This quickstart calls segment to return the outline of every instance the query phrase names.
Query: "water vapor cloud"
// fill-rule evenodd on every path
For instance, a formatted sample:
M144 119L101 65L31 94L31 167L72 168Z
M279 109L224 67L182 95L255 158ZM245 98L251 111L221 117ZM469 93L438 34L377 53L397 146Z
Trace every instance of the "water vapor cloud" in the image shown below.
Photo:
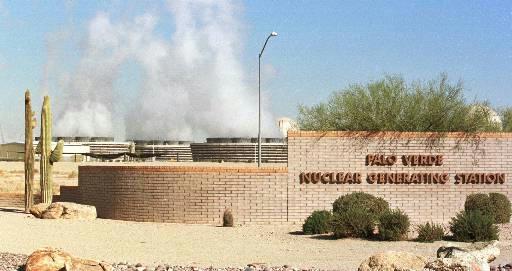
M199 140L209 136L255 136L257 131L257 87L249 87L246 81L246 73L240 60L242 51L242 22L239 17L239 5L231 1L190 1L180 0L166 3L174 22L160 22L158 16L149 13L127 20L115 21L106 13L99 13L89 22L87 34L79 61L71 75L63 80L65 101L57 115L55 134L64 135L103 136L115 134L113 122L120 117L124 124L126 138L147 139L151 138L172 139L192 139ZM115 83L121 75L122 67L128 63L136 63L142 72L140 85L133 101L124 107L119 117L113 118L113 110L116 106ZM262 113L265 126L263 130L267 136L275 135L276 130L273 118L267 109ZM164 38L157 34L156 28L159 23L172 23L175 29L170 37Z

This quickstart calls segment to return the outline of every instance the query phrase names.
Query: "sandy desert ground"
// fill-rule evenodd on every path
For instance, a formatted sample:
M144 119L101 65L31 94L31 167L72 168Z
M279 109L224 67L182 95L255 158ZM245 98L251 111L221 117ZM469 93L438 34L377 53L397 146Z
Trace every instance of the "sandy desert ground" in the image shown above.
M0 193L24 193L24 162L0 162ZM58 193L60 185L78 185L78 169L79 163L67 162L59 162L54 164L53 172L54 180L54 190ZM35 162L34 187L35 191L39 191L39 163Z
M286 264L296 268L312 268L347 270L356 270L360 263L370 255L388 250L405 251L433 257L438 247L448 243L444 241L428 244L409 241L397 242L382 242L353 239L330 240L322 236L309 236L293 233L300 230L300 225L269 226L246 226L227 228L205 225L188 225L180 224L131 222L100 219L94 221L42 220L3 207L0 211L0 252L22 253L29 254L37 248L48 246L61 248L77 256L112 262L127 261L133 263L139 262L149 265L155 265L162 263L203 267L243 267L250 263L264 263L268 266L282 266ZM504 263L512 257L512 244L508 239L499 243L503 253L494 263Z

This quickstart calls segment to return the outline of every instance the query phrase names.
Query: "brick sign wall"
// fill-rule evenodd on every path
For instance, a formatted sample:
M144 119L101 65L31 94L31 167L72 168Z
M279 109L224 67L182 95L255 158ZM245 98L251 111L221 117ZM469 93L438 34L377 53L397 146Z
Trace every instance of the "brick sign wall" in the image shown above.
M286 186L287 172L286 168L261 168L189 167L155 166L81 166L79 170L79 189L82 203L96 206L99 217L123 220L183 223L221 224L224 208L231 208L235 218L235 223L249 224L272 223L281 223L286 222Z
M129 166L80 166L79 171L79 189L63 187L62 198L68 200L74 198L83 203L97 206L99 217L125 220L217 224L222 223L222 214L225 208L232 208L238 223L248 224L267 223L301 223L314 210L331 209L333 201L341 195L359 190L382 197L394 208L400 208L409 215L413 223L431 221L445 223L461 209L467 194L482 192L501 192L512 198L512 134L506 133L467 135L455 133L442 134L422 133L310 132L290 132L288 140L288 168L221 167Z
M342 194L358 191L362 191L382 197L390 203L391 207L403 209L410 217L413 223L432 221L446 223L457 212L462 209L466 195L479 192L501 192L512 198L512 134L503 133L493 134L465 135L457 133L440 134L426 133L391 133L319 132L295 132L289 134L288 188L289 200L289 221L300 222L315 209L331 209L333 201Z

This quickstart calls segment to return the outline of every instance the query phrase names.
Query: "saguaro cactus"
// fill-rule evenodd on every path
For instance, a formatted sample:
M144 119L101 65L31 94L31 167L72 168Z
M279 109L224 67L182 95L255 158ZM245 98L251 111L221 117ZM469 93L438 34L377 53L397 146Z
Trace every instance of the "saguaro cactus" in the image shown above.
M34 112L32 111L31 102L30 91L27 89L25 93L25 142L24 155L25 177L25 212L28 213L33 204L33 192L34 168L34 160L33 137L33 130L36 124L35 121Z
M56 147L52 152L51 147L51 143L52 135L51 131L52 125L52 116L50 106L50 100L48 96L45 96L44 99L41 114L41 130L39 146L40 154L40 175L41 197L41 201L44 203L51 203L53 194L52 187L52 171L53 163L59 161L62 155L63 147L63 141L59 140Z

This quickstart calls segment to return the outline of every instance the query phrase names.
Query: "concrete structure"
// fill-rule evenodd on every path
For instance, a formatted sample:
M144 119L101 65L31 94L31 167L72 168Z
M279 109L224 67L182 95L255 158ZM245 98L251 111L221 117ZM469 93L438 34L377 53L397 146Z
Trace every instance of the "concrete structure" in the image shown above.
M24 159L24 143L15 142L11 142L13 143L0 144L0 161L23 161Z
M191 146L192 157L194 162L232 162L253 163L257 162L258 149L257 138L207 138L206 143L192 143ZM287 144L283 138L262 138L262 163L287 163Z
M192 161L192 154L190 144L192 143L189 141L167 140L134 140L135 146L135 152L143 154L153 154L157 156L147 159L138 159L144 161L148 160L153 161L171 161L188 162Z
M512 198L512 184L510 180L512 172L512 133L486 133L470 135L457 133L437 134L433 133L303 132L288 133L288 167L260 168L243 166L237 167L112 166L85 166L79 168L79 186L62 188L62 197L66 200L74 200L96 206L100 217L140 221L152 221L221 224L224 208L232 208L237 223L301 223L313 210L330 209L333 201L342 194L358 191L364 191L383 198L389 202L392 208L400 208L409 215L413 223L432 221L445 223L463 208L464 200L468 194L480 192L500 192Z
M52 137L52 148L55 148L57 141L62 139L64 142L62 161L80 162L84 161L99 160L88 156L89 154L100 155L123 153L128 152L130 142L115 142L113 137ZM34 149L37 148L39 137L35 137L36 141L34 143ZM115 161L123 161L123 156L120 158ZM36 155L36 159L38 159L38 155Z

